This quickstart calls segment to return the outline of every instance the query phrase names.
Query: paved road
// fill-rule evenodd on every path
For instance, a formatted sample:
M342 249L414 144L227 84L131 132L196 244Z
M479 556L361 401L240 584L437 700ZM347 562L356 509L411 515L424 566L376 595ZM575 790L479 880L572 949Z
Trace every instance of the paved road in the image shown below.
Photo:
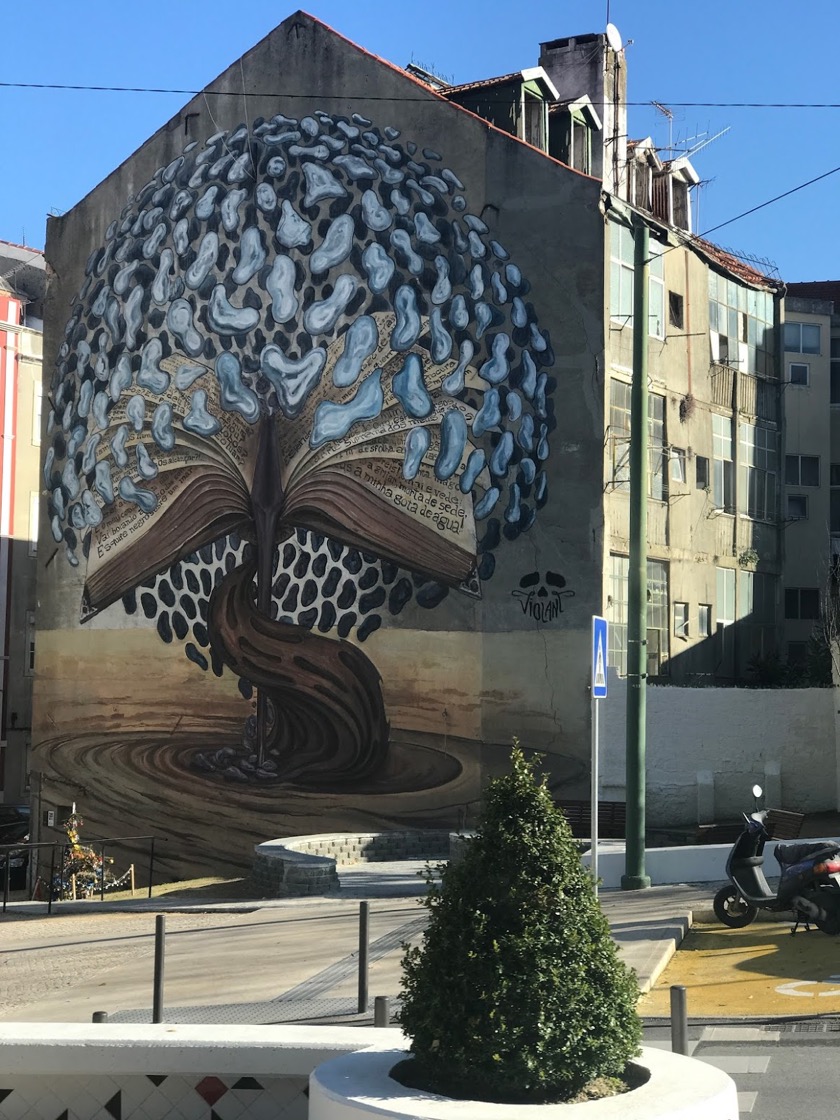
M359 902L335 900L239 913L166 914L165 1007L174 1022L277 1022L319 1015L338 1017L357 1011ZM89 1021L93 1011L104 1010L121 1021L149 1021L152 1000L155 914L111 913L4 921L0 957L0 1021ZM392 899L370 903L370 995L397 993L402 942L418 935L424 915L416 899Z
M837 1101L840 1094L840 1075L834 1055L840 1036L840 1021L833 1018L757 1025L736 1025L701 1027L690 1031L690 1054L726 1072L736 1081L740 1117L748 1116L753 1120L796 1120L807 1117L823 1120L837 1116ZM663 1028L651 1028L645 1031L645 1044L670 1049L670 1032Z
M343 869L341 897L229 904L214 910L205 899L200 910L167 914L165 1007L172 1022L285 1022L317 1017L342 1018L356 1013L358 985L358 937L359 899L366 898L371 906L369 995L397 996L400 986L401 943L417 937L426 913L416 896L425 890L419 864L375 864ZM115 903L70 903L48 918L45 905L24 903L0 918L0 1021L89 1021L92 1012L102 1010L121 1021L148 1021L151 1015L155 912L166 907L163 901L136 900L132 912L114 912ZM705 900L708 892L684 886L640 892L602 892L601 901L621 953L647 986L655 979L688 927L692 908Z

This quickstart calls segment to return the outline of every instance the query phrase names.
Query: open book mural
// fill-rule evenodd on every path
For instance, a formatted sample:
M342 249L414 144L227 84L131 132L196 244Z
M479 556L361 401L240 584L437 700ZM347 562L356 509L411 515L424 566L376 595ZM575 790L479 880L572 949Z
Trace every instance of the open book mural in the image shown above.
M238 674L242 695L255 701L241 744L191 756L194 770L237 780L335 790L365 783L385 762L389 733L378 670L361 647L387 614L398 615L411 600L431 609L451 595L477 596L493 573L495 548L529 530L546 498L552 350L529 301L529 282L480 216L470 213L462 183L441 157L356 114L350 119L318 112L300 119L280 115L189 145L127 204L91 257L65 333L50 395L50 439L44 466L52 534L71 565L83 567L82 622L116 603L154 620L163 641L180 641L199 669Z

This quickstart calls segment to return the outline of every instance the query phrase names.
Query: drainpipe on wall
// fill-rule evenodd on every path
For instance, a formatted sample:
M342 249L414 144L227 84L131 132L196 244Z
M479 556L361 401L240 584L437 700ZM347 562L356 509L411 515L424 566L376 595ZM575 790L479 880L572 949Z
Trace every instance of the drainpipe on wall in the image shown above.
M733 681L737 684L740 680L740 660L741 638L739 622L744 615L744 606L741 601L742 591L740 556L740 511L743 502L749 509L748 482L743 483L747 488L747 494L742 494L740 435L740 412L742 387L738 362L733 367L732 429L733 483L732 555L735 561L734 612L735 620L731 628L732 636Z
M783 613L784 597L784 578L786 562L786 540L784 517L784 476L787 420L784 405L784 344L783 311L786 290L783 285L773 296L774 370L777 385L776 396L776 413L778 421L779 457L778 483L776 498L776 564L782 592L777 603L776 626L776 638L780 649L785 638L785 629ZM837 755L837 808L840 809L840 751ZM834 669L836 653L833 649L831 655L833 685L837 688L838 682ZM829 532L829 564L831 563Z
M648 429L648 388L647 384L649 231L646 223L635 213L633 217L634 236L633 376L631 397L629 586L628 591L628 646L626 730L626 837L625 872L621 880L622 890L636 890L649 887L652 881L645 873L645 789L647 630L647 519Z

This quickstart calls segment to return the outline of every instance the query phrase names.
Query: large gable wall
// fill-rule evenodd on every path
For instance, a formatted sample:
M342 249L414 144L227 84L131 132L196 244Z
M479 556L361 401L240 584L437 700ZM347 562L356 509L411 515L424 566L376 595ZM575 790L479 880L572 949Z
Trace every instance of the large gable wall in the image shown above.
M165 860L177 870L216 866L221 826L232 865L247 861L251 843L267 836L404 822L457 824L472 810L485 774L502 765L512 735L547 753L557 787L581 792L588 754L589 617L601 610L602 526L603 228L597 184L493 128L300 13L248 52L64 217L49 222L45 381L55 360L54 429L45 436L46 530L39 549L40 597L34 743L44 806L75 801L98 833L155 833L165 838ZM224 478L214 492L206 481L212 458L235 461L253 494L255 469L287 484L289 504L268 597L255 606L249 598L252 518ZM271 423L279 434L279 461L258 448ZM203 539L201 518L219 517L217 543ZM298 476L283 457L300 446ZM204 455L201 439L231 447Z

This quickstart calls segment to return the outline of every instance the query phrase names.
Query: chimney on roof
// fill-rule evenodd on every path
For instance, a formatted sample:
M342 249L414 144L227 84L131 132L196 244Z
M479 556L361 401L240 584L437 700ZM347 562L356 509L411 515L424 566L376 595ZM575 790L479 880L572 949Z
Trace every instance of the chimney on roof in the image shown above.
M557 89L560 100L575 100L586 93L602 122L601 145L593 144L592 174L602 179L605 190L626 198L627 134L627 116L626 103L627 81L625 52L612 50L605 34L598 33L558 39L541 44L539 63L546 71Z

